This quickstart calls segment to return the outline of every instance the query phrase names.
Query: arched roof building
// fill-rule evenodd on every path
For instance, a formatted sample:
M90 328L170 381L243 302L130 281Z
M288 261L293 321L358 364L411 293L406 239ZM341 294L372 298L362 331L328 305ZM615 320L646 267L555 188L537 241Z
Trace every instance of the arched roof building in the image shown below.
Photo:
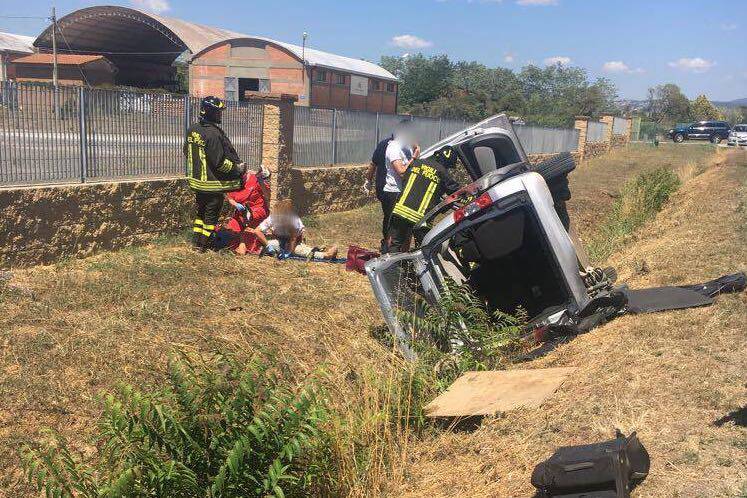
M64 53L91 53L105 55L119 70L117 76L119 84L148 87L161 86L174 81L173 62L181 56L190 63L190 93L199 96L211 94L237 100L243 99L247 92L291 93L298 96L299 104L389 112L396 111L397 82L394 75L374 63L270 39L202 25L120 6L94 6L75 11L58 19L58 48ZM51 26L37 37L33 45L42 50L51 50Z

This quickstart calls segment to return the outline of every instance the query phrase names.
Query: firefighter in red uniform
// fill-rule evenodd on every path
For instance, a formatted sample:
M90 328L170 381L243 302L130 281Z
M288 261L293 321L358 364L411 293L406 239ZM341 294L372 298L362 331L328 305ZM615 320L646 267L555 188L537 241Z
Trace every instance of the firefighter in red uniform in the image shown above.
M238 254L259 254L262 249L262 245L255 236L252 229L256 228L269 214L269 207L268 200L269 188L267 184L269 180L269 172L263 167L259 172L255 173L248 171L244 176L244 184L241 190L230 192L227 195L228 202L234 209L233 215L224 228L232 233L228 246Z

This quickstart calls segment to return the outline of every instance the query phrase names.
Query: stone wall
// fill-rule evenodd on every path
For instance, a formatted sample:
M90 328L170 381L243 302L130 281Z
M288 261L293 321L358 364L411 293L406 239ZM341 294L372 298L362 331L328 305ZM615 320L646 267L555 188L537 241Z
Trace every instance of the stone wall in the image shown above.
M0 267L10 267L49 263L67 257L85 257L100 251L146 243L160 234L177 231L191 224L189 220L193 202L193 197L183 179L128 181L127 182L35 187L10 189L0 189L0 241Z
M607 153L609 149L609 144L606 142L593 142L585 144L585 150L584 159L586 159L598 156Z
M360 188L364 182L367 165L342 165L336 166L293 168L291 172L291 197L297 210L303 215L343 211L356 208L375 201L373 194L365 195Z
M628 143L629 139L629 135L622 135L614 134L612 137L612 141L611 146L614 147L620 147L624 146Z

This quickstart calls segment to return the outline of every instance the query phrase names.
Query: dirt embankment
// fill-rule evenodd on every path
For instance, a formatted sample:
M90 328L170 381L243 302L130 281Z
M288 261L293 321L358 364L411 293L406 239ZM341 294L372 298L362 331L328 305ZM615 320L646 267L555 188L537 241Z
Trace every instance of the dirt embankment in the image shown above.
M520 497L531 496L530 474L535 464L550 455L556 446L586 443L610 438L617 427L627 433L636 430L652 456L652 470L647 480L635 491L636 496L675 497L736 496L745 492L747 469L747 430L743 414L747 399L745 388L747 365L747 293L721 296L712 307L639 316L627 316L581 336L543 358L522 366L528 368L571 366L578 370L540 410L520 410L486 422L475 433L445 433L422 441L411 448L403 485L392 491L391 496L477 496ZM611 258L610 263L620 270L621 279L633 287L693 283L747 268L747 154L731 153L686 183L654 221L637 235L636 241Z

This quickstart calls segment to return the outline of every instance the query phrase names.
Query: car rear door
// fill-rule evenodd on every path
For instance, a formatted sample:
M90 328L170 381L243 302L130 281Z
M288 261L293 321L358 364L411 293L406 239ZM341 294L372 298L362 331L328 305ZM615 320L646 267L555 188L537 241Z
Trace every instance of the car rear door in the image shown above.
M699 122L691 125L688 131L688 138L693 139L702 139L708 137L708 132L706 126L706 122Z

